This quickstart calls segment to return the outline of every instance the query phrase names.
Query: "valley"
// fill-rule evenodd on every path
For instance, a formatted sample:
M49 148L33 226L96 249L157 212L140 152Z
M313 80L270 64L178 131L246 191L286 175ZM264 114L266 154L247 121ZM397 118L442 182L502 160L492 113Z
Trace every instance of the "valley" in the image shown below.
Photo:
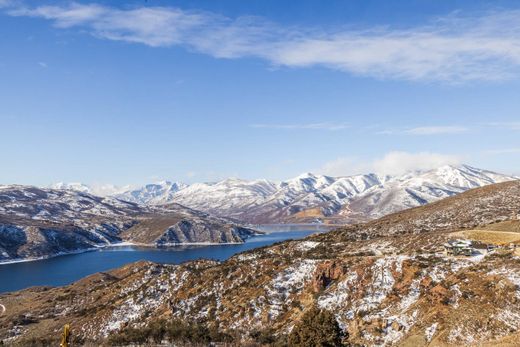
M38 287L0 295L0 301L6 308L6 313L0 317L0 338L9 343L22 343L29 341L54 341L65 323L71 323L76 342L98 344L152 337L149 333L166 321L178 321L208 332L207 338L216 342L231 341L238 345L263 345L267 341L284 345L303 315L314 307L332 313L343 332L344 343L372 346L471 346L515 346L520 328L520 261L514 250L507 247L482 255L462 256L445 255L443 246L455 233L467 230L500 230L517 233L520 226L520 182L512 181L478 188L422 206L391 214L369 222L350 225L300 240L291 240L243 252L223 261L197 260L177 265L159 264L143 261L126 265L121 268L93 275L61 288ZM161 332L161 338L180 341L181 337L171 330Z

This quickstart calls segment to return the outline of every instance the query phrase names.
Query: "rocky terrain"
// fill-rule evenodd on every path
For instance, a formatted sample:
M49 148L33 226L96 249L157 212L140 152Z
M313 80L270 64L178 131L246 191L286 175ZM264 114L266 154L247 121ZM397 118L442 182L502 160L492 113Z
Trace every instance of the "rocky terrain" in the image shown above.
M391 213L425 204L458 194L472 188L517 179L513 177L475 168L465 165L459 166L444 166L437 169L423 172L412 172L398 176L384 176L371 174L342 177L332 177L308 173L283 182L273 182L266 180L249 181L238 179L229 179L215 183L199 183L188 186L178 183L164 182L149 185L120 194L115 194L117 198L146 205L156 205L173 202L212 214L257 224L274 223L312 223L350 224L374 219Z
M87 193L66 189L43 189L27 186L0 186L0 262L44 257L96 248L123 242L129 242L157 246L185 243L217 243L242 242L256 232L230 221L216 217L175 204L165 205L158 207L147 207L109 197L98 197Z
M520 259L517 252L508 248L498 249L489 253L482 251L470 257L446 256L443 251L443 244L461 229L474 228L518 232L520 228L520 182L506 182L472 190L428 205L393 214L371 222L349 226L323 234L314 235L303 240L289 241L239 254L224 262L202 260L178 265L162 265L146 262L135 263L107 273L99 273L67 286L58 288L38 287L0 296L0 302L6 309L0 320L0 338L6 343L23 344L29 341L55 341L64 323L71 323L76 342L109 344L124 338L133 341L146 331L158 331L157 322L181 322L207 327L208 338L217 341L233 341L237 345L287 344L286 337L299 323L305 313L315 307L332 312L342 331L344 344L368 346L517 346L520 339Z

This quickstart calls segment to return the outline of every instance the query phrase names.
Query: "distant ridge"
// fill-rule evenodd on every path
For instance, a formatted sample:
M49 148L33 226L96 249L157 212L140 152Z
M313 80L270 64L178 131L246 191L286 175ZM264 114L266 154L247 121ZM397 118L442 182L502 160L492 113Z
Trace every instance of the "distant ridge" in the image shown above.
M380 175L372 173L340 177L335 177L305 173L292 179L280 182L264 180L246 180L231 178L212 183L197 183L190 185L177 182L166 181L155 183L112 195L119 199L145 205L160 205L174 202L198 210L251 223L318 223L347 224L370 220L411 207L419 206L478 187L518 179L517 177L502 174L465 165L455 166L447 165L432 170L410 172L399 176ZM87 186L75 183L66 188L85 191Z

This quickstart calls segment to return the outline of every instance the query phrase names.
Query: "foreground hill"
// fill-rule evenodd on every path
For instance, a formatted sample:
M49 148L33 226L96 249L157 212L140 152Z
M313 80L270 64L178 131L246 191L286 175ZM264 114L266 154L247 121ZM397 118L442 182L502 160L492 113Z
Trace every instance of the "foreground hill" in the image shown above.
M516 179L513 177L475 168L465 165L459 166L444 166L434 170L408 173L400 176L384 176L369 174L344 177L332 177L308 173L283 182L273 182L266 180L254 180L228 179L214 183L199 183L188 186L178 183L165 182L147 185L115 196L120 199L146 205L158 205L171 202L176 202L186 206L213 214L253 223L302 222L320 222L342 224L371 220L401 210L422 205L464 192L469 189Z
M119 243L124 241L157 246L182 243L213 243L242 242L255 232L250 229L244 228L232 222L174 204L157 207L146 207L109 197L99 197L86 193L61 189L43 189L27 186L0 186L0 262L31 258L46 257L59 254L84 250Z
M457 229L465 229L508 220L515 220L520 218L520 181L512 181L470 190L465 193L422 206L391 214L374 221L337 229L334 233L326 236L349 239L372 238L379 236L414 234L432 231L443 231Z
M282 345L288 344L285 338L299 323L305 313L315 307L332 312L344 334L345 343L373 346L401 345L406 346L453 346L468 345L491 346L516 346L520 336L520 260L514 251L506 249L470 257L456 257L443 255L443 244L462 228L505 229L514 233L520 226L520 182L508 182L472 190L427 206L412 209L371 222L348 227L296 241L289 241L237 255L225 262L203 261L191 262L181 265L162 265L145 262L135 263L110 272L97 274L62 288L34 288L0 296L0 302L7 309L0 319L0 337L6 342L26 343L31 339L54 338L65 323L71 323L76 341L117 342L137 342L141 336L180 339L181 321L197 327L199 335L214 341L233 341L237 344L278 342ZM159 329L166 326L162 320L174 321L177 328Z

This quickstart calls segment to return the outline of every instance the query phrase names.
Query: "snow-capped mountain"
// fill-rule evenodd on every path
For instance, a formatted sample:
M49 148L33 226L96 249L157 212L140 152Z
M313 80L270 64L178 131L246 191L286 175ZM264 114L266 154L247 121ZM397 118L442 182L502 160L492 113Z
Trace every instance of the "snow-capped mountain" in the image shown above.
M309 173L281 182L274 182L263 179L252 181L233 178L213 183L197 183L190 185L177 182L164 181L109 195L119 199L143 205L162 205L170 203L177 203L193 209L252 223L310 222L348 223L364 221L412 207L418 206L460 193L469 189L519 178L472 167L467 165L453 166L447 165L434 170L410 172L399 176L368 174L340 177L334 177ZM93 192L90 187L80 183L68 184L55 184L55 188L70 189L82 192Z
M215 183L200 183L194 184L180 191L173 196L173 201L186 206L200 206L199 210L206 211L218 215L239 218L241 219L245 212L266 204L271 197L278 191L278 187L275 183L264 180L247 181L245 180L231 178Z
M175 202L188 207L218 215L255 223L298 222L324 222L349 223L376 218L386 214L421 205L460 193L466 190L490 184L512 180L518 178L472 167L465 165L459 166L444 166L434 170L412 172L398 176L369 174L341 177L334 177L306 173L292 179L280 182L273 182L266 180L254 180L250 181L232 178L214 183L198 183L188 186L177 183L166 182L148 185L116 196L121 199L142 204L155 205Z
M459 166L444 166L430 171L409 173L388 179L385 183L375 186L350 200L338 214L348 219L359 220L372 219L409 208L419 206L451 196L458 194L470 189L492 184L518 179L517 177L509 176L475 168L467 165Z
M79 192L88 193L92 191L91 187L85 184L77 182L66 183L64 182L59 182L49 186L49 188L54 189L67 190L71 190Z
M81 183L69 183L59 182L51 185L47 188L54 189L69 190L96 195L101 197L110 196L126 201L147 205L159 205L169 203L173 201L173 194L189 186L180 182L161 181L161 182L152 183L138 188L132 185L118 186L110 184L96 185L89 185Z
M133 187L129 185L122 186L118 186L110 184L94 185L88 185L81 183L69 183L59 182L49 186L48 188L55 189L60 189L71 190L84 193L87 193L103 197L107 196L111 196L123 193L128 191Z
M173 197L175 193L187 187L187 185L179 182L162 181L157 183L148 184L140 188L127 191L115 195L118 199L149 205L158 205L173 202Z

